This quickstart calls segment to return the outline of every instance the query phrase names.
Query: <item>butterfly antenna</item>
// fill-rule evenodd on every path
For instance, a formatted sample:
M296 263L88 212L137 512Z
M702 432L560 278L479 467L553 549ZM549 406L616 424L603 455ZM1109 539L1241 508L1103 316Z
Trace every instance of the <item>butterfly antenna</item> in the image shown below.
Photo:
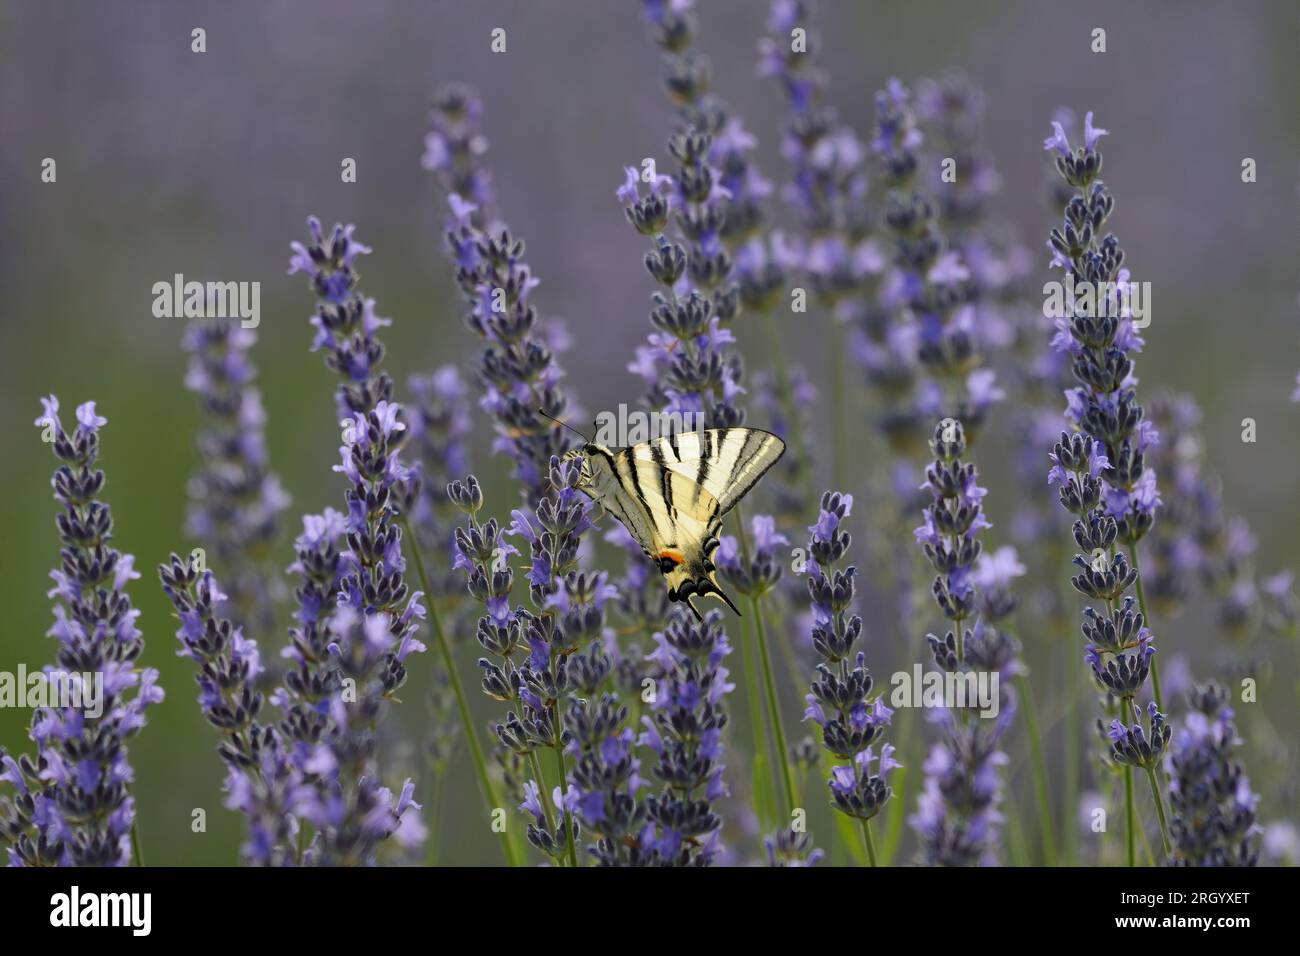
M548 414L543 409L538 408L538 413L544 417L572 431L583 439L584 444L590 443L591 439L588 439L582 432L565 422Z

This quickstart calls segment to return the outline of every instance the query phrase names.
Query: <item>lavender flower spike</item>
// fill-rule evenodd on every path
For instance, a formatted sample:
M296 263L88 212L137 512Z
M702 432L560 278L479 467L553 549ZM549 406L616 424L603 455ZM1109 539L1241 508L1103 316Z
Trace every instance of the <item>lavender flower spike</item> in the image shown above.
M1166 757L1170 782L1171 828L1176 866L1255 866L1258 861L1262 830L1255 817L1258 801L1240 764L1231 755L1240 744L1225 688L1213 682L1194 687L1188 694L1190 709Z
M852 540L842 524L852 509L853 496L830 491L823 495L818 522L810 528L808 584L813 616L812 643L820 658L807 700L805 718L819 725L824 746L836 758L848 764L835 766L828 783L832 805L838 810L861 821L873 866L876 856L868 825L893 794L888 782L890 772L901 765L893 758L894 746L882 743L878 756L875 748L894 714L879 695L872 695L874 681L865 664L865 653L853 650L862 631L862 618L851 610L855 594L856 567L842 567Z
M464 324L484 342L476 373L484 389L480 405L493 418L497 434L493 450L507 454L515 463L513 475L523 484L527 502L533 506L545 495L550 458L567 452L571 435L553 419L564 420L569 405L561 383L563 374L554 354L568 344L561 326L553 320L544 322L529 297L539 282L524 259L525 246L496 217L490 174L485 165L487 142L480 129L482 104L472 91L455 85L440 93L431 114L432 131L426 140L425 167L432 171L446 194L451 211L445 222L445 249L467 307Z
M313 784L301 789L294 808L317 828L318 838L307 861L331 865L372 863L380 842L397 832L402 839L418 837L418 828L400 826L403 815L411 805L409 779L396 800L380 784L375 730L389 701L406 680L406 658L425 649L417 634L426 612L420 592L412 592L406 581L400 518L409 512L419 493L417 473L401 461L406 429L403 407L392 401L393 382L382 366L384 346L376 333L390 321L376 316L374 300L359 295L355 260L370 250L353 239L353 226L335 225L327 241L316 218L310 218L311 244L294 243L289 272L306 271L320 302L311 323L318 329L312 349L327 349L326 364L340 376L336 399L344 440L336 470L348 480L343 528L335 521L308 522L296 566L306 581L300 594L299 630L288 653L299 663L277 699L299 713L289 724L299 766ZM339 553L330 539L341 530L348 549ZM323 738L314 734L325 717Z
M1044 146L1055 153L1055 166L1063 182L1079 191L1066 202L1062 227L1052 229L1048 244L1054 263L1071 277L1053 344L1066 357L1078 386L1066 391L1066 416L1075 431L1062 433L1052 452L1048 482L1057 485L1062 506L1075 517L1072 530L1079 552L1073 560L1080 572L1071 581L1077 591L1106 606L1104 610L1085 608L1086 659L1098 687L1106 693L1111 725L1107 756L1125 769L1128 865L1136 862L1131 768L1146 769L1168 846L1161 796L1153 770L1170 738L1166 718L1159 710L1160 691L1153 660L1156 650L1149 628L1137 562L1137 544L1152 529L1161 500L1156 477L1145 456L1159 438L1137 400L1133 357L1144 345L1130 310L1131 281L1117 237L1101 231L1115 204L1099 176L1103 161L1096 142L1106 131L1095 128L1088 113L1084 144L1073 152L1059 121ZM1148 709L1148 728L1142 727L1138 700L1150 676L1157 705ZM1138 607L1125 593L1136 585Z
M135 667L144 645L125 585L138 576L131 557L111 547L112 520L109 507L97 499L104 485L104 473L95 467L99 448L99 429L107 423L90 401L76 408L77 428L69 435L60 423L57 397L42 398L44 412L35 422L61 462L51 482L63 512L56 520L62 544L60 568L52 571L55 624L48 633L60 641L55 666L45 670L48 676L62 675L80 695L80 706L36 708L30 734L37 746L37 758L0 756L0 777L18 790L17 796L0 801L0 837L7 846L10 865L120 866L130 862L135 808L128 786L133 777L125 742L145 726L147 707L164 699L156 669Z
M506 751L527 759L532 776L521 808L535 817L527 831L530 843L557 862L577 863L577 816L595 822L598 844L589 850L601 861L613 862L607 845L612 838L602 799L630 798L634 803L617 811L636 821L635 786L628 790L621 781L607 779L590 761L596 748L619 747L626 713L612 697L600 703L600 727L588 726L591 710L574 697L579 692L592 699L611 669L603 653L605 604L617 594L605 574L579 571L578 556L583 534L591 528L592 502L577 490L584 466L580 458L551 458L546 479L551 491L532 509L515 510L508 531L491 518L481 524L476 517L483 504L482 490L474 476L449 484L448 496L468 519L456 533L456 567L467 572L469 592L484 606L475 636L490 657L480 658L483 691L491 698L513 705L493 730ZM579 765L555 803L560 818L553 819L549 806L538 797L542 775L539 753L550 749L563 772L567 752L578 758ZM508 607L515 572L506 559L519 551L506 537L522 538L529 546L528 594L532 609ZM600 760L610 756L601 748Z
M244 637L242 629L220 614L229 604L210 570L199 571L175 554L158 569L163 588L182 622L176 634L181 646L178 655L192 659L198 666L199 703L207 720L224 735L217 751L227 767L228 806L243 811L249 819L250 838L243 848L246 862L261 865L284 865L292 861L291 847L299 825L290 808L291 793L301 784L289 761L279 731L258 721L264 698L255 685L263 669L257 642Z
M187 533L199 543L212 549L215 565L221 568L231 597L229 613L234 623L268 635L275 623L275 609L282 587L266 565L267 552L279 536L281 513L290 502L275 473L270 470L264 435L265 416L259 391L253 383L257 373L248 355L257 333L226 320L195 322L186 332L183 345L191 353L184 385L198 396L206 420L196 439L203 466L190 482L190 501L187 511Z
M724 697L734 689L723 661L732 651L718 611L711 611L699 622L682 609L676 609L664 632L654 634L658 647L648 657L656 666L652 673L657 688L651 716L642 717L645 728L638 742L655 753L654 775L664 784L661 792L646 797L647 824L640 837L640 847L655 854L667 866L708 866L721 851L721 819L712 807L729 792L724 779L723 733L728 720Z
M960 459L967 449L963 424L950 419L938 422L930 445L936 457L927 470L927 487L933 498L917 537L937 574L931 590L937 605L953 625L944 636L926 635L936 666L946 674L955 674L969 688L996 675L996 710L990 715L972 701L949 701L934 712L933 721L942 732L924 765L925 784L910 822L920 840L919 861L925 865L966 866L996 864L1000 833L1001 768L1008 759L999 749L1001 737L1014 718L1018 703L1011 683L1023 670L1016 640L996 625L1014 611L1017 603L1010 589L1011 581L1025 571L1012 548L1004 547L990 555L983 554L978 532L990 526L981 508L984 495L975 466Z

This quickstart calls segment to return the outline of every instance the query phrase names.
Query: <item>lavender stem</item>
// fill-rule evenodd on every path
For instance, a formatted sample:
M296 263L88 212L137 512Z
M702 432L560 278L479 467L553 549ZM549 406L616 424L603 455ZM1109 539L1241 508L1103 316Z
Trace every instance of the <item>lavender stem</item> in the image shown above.
M469 744L476 770L480 789L483 796L493 808L501 806L488 772L485 758L466 699L462 683L434 601L428 601L428 610L437 643L454 692L464 731ZM404 514L400 519L408 541L421 587L426 593L430 593L427 576L422 555L408 517ZM503 852L509 866L519 866L513 843L503 830L500 834Z

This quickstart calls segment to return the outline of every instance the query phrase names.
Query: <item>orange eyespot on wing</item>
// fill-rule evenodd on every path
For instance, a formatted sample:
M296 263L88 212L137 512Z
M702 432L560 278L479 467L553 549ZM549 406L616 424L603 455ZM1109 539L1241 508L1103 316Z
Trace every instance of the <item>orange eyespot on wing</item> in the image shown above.
M654 557L660 561L666 559L670 561L675 565L679 565L683 563L685 559L683 554L677 551L671 550L662 550Z

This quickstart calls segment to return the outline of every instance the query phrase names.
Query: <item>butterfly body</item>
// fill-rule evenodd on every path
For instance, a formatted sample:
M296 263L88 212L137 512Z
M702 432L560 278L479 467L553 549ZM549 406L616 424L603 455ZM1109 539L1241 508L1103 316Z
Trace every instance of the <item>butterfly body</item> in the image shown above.
M612 448L590 441L572 455L584 458L584 473L579 489L622 523L667 580L669 600L686 603L697 616L701 614L690 599L711 594L739 613L733 601L718 585L713 555L720 544L722 518L782 455L786 446L776 435L756 429L731 427L668 435L625 448Z

